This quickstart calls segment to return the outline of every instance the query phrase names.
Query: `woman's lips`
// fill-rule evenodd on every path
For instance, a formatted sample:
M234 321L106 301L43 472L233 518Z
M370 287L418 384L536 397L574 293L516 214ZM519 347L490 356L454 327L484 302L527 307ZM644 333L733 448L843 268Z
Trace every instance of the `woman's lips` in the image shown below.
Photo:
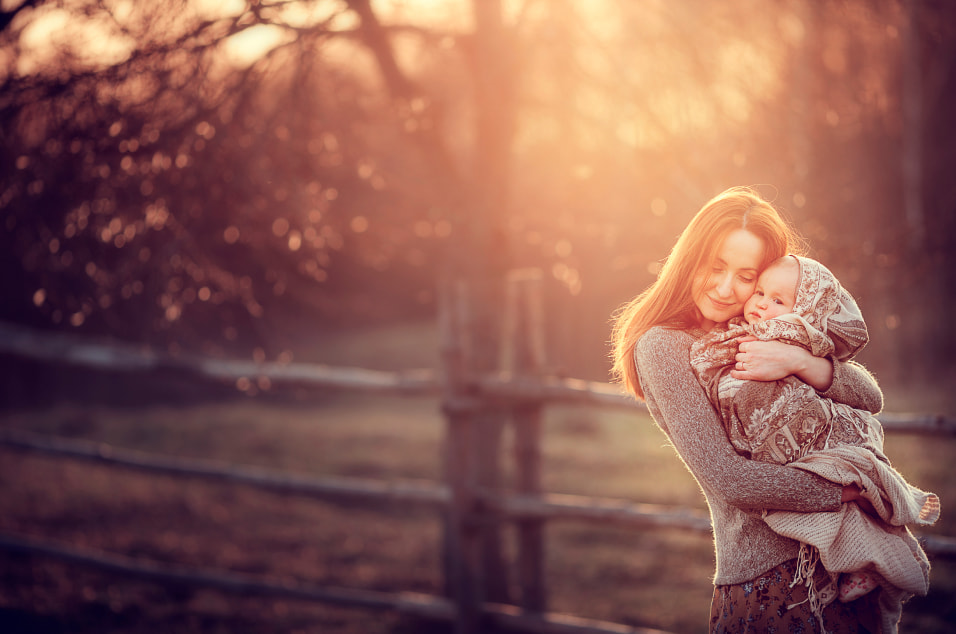
M735 306L735 302L724 302L716 300L708 296L708 300L719 310L727 310Z

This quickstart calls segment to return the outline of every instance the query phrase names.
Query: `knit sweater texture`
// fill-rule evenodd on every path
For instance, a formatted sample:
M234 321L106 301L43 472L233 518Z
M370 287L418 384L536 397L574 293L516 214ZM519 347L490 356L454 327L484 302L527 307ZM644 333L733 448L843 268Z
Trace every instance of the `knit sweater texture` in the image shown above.
M835 512L841 508L841 486L814 474L791 467L750 460L738 454L731 445L718 415L690 367L690 346L700 334L654 326L638 340L633 353L636 369L649 411L699 485L708 503L713 527L716 558L715 585L741 584L798 555L800 543L777 534L760 518L764 510L782 510L800 512ZM876 414L882 409L883 397L876 382L865 368L853 362L835 362L832 386L820 395Z

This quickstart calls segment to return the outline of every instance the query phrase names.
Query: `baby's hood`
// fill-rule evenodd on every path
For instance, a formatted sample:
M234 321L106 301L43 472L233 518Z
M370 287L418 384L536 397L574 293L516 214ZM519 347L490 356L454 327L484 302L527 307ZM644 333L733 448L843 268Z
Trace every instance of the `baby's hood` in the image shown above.
M811 351L822 356L832 353L840 361L850 360L868 343L868 332L860 310L856 302L827 267L812 259L800 256L794 256L800 268L793 312L800 317L811 341Z

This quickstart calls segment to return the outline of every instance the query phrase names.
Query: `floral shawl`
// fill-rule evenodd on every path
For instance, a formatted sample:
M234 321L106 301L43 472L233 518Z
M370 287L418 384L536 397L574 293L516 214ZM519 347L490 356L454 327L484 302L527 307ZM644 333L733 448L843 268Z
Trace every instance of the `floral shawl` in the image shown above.
M757 460L785 464L827 446L834 418L839 415L851 421L863 442L872 442L872 449L882 452L882 431L870 427L873 422L867 414L820 397L815 389L792 376L773 382L744 381L730 377L737 351L737 338L750 334L762 340L780 340L806 348L815 356L833 356L842 362L851 359L868 341L867 329L855 301L825 266L808 258L793 256L800 265L793 313L748 326L741 318L732 319L725 327L715 329L692 345L691 364L710 399L718 408L731 442L739 453Z

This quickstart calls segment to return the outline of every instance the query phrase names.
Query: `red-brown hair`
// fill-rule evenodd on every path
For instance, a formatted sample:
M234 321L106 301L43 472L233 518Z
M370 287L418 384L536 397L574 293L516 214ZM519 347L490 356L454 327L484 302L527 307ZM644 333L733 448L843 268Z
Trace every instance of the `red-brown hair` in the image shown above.
M633 352L636 341L653 326L661 325L677 328L688 328L699 324L700 317L692 297L692 288L695 276L701 267L713 261L720 246L728 234L737 229L745 229L761 239L765 247L761 270L771 262L788 253L802 253L804 247L795 232L772 205L750 187L734 187L723 192L706 203L685 228L664 263L655 282L616 313L612 336L613 350L613 376L640 400L644 395L636 375Z

